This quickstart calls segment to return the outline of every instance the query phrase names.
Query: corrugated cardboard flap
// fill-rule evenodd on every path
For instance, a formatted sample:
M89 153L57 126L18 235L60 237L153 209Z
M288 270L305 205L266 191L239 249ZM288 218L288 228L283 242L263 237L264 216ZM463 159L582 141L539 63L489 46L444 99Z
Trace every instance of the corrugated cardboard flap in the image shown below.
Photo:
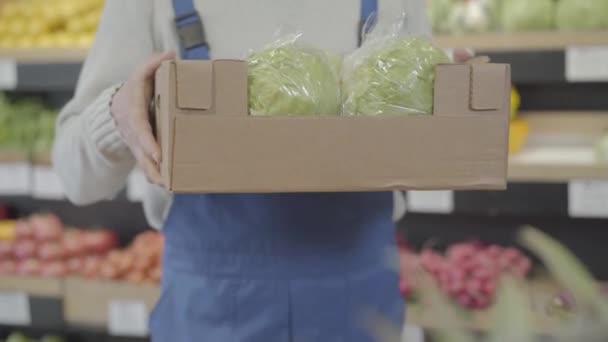
M489 110L498 110L502 108L504 104L504 96L505 78L508 73L508 65L504 64L497 64L477 63L471 65L471 109L480 111Z
M182 109L187 109L208 110L212 108L213 104L213 63L209 61L179 61L176 65L177 106Z

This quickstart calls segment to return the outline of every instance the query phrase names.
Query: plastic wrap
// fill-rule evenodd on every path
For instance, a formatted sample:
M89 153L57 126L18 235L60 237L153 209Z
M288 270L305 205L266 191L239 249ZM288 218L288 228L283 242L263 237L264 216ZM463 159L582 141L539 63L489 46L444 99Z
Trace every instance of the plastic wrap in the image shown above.
M343 70L342 84L343 102L343 114L348 115L414 114L432 114L435 71L436 64L451 62L444 51L434 46L426 39L410 35L404 30L406 17L403 11L397 17L382 24L378 24L365 39L363 46L345 59Z
M608 0L560 0L557 6L556 19L556 25L558 29L563 30L588 31L595 30L608 29Z
M552 29L554 27L555 9L555 4L554 0L508 0L503 2L501 13L501 22L503 30L509 32L543 31Z
M273 43L259 51L253 53L248 59L249 71L248 79L249 85L249 107L252 115L312 115L316 114L325 115L336 115L340 113L341 100L339 84L341 57L329 53L304 44L300 40L302 34L289 34L282 37Z

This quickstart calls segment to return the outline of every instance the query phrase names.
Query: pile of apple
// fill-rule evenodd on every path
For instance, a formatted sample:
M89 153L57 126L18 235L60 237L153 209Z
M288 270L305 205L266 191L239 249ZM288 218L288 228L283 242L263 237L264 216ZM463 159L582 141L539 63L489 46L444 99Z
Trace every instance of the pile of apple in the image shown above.
M163 238L161 234L155 231L147 231L137 235L131 244L125 249L117 249L112 251L99 263L96 275L92 276L106 280L123 281L138 284L148 283L155 284L159 283L161 275L161 264L163 249Z
M19 220L15 223L13 238L6 240L0 240L0 275L40 276L45 277L60 277L68 275L86 275L90 265L99 260L117 245L117 238L113 231L106 229L79 230L71 228L67 229L59 218L50 212L43 214L35 214L27 218Z
M430 275L441 290L463 308L481 310L488 308L492 303L495 297L497 285L501 277L507 274L521 278L527 277L530 273L532 264L529 258L516 248L478 242L465 242L450 245L444 254L428 249L417 255L401 243L400 248L401 292L404 297L410 297L416 288L415 280L417 271L423 271Z

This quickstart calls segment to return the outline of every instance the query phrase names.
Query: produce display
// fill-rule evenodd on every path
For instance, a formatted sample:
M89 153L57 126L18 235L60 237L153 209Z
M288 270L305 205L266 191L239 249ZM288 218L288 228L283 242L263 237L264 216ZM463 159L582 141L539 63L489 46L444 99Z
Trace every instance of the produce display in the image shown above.
M557 5L556 18L556 25L559 30L582 31L595 30L599 30L608 28L608 1L604 0L560 0Z
M497 285L503 275L508 274L524 279L531 272L531 260L517 249L512 247L506 247L478 242L465 242L450 245L444 254L431 250L424 250L418 256L414 253L404 244L400 242L400 259L401 279L400 286L402 295L408 297L416 294L416 272L425 272L431 276L442 291L463 308L479 310L488 308L494 301Z
M62 337L54 335L45 335L39 339L31 338L19 332L12 332L3 342L65 342L66 340Z
M0 48L86 48L91 45L99 20L104 0L7 0L0 8Z
M116 234L110 229L79 229L66 227L55 214L35 214L28 218L15 221L5 221L4 225L12 227L12 234L4 234L4 239L0 239L0 275L40 276L45 277L80 276L91 279L126 281L134 283L158 283L160 279L163 244L162 235L155 231L147 231L137 235L129 246L123 249L118 248Z
M608 1L603 0L462 0L428 0L428 14L434 32L440 34L451 34L497 32L526 32L555 30L568 31L599 31L608 29Z
M271 115L292 114L296 115L325 114L330 115L340 113L339 77L340 57L331 55L327 52L302 44L299 40L299 35L293 35L281 39L260 51L252 54L249 59L249 104L252 115Z
M105 255L117 246L117 238L113 231L106 229L98 229L82 230L71 228L65 228L63 223L56 215L49 213L35 214L27 218L13 221L13 234L0 241L0 275L40 276L45 277L59 277L71 275L96 276L97 267Z
M52 146L55 128L56 112L35 98L25 98L13 100L0 93L0 152L18 152L26 154L33 153L48 153Z
M554 0L537 0L533 1L525 0L510 0L503 1L501 15L501 26L504 31L511 32L545 31L550 30L554 27L555 5Z
M136 284L149 283L156 284L160 282L161 272L161 263L163 248L163 238L161 234L155 231L147 231L136 236L132 243L126 249L115 249L109 252L101 261L97 269L97 273L94 277L106 280L112 280L125 281Z
M433 101L435 70L436 64L447 63L451 60L443 50L435 47L426 39L414 37L396 37L372 43L356 52L345 61L343 75L343 90L344 104L343 113L351 115L406 114L431 114L433 110Z

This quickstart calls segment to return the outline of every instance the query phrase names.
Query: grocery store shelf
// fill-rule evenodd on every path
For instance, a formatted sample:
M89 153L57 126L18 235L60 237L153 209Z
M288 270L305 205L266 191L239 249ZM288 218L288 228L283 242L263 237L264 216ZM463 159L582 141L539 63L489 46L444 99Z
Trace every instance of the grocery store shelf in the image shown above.
M595 151L595 143L608 129L608 112L529 112L523 114L530 126L530 133L527 144L522 151L510 157L508 175L511 182L542 182L551 183L568 182L572 180L608 180L608 163L598 161Z
M22 91L29 92L72 92L75 88L86 52L82 50L63 50L53 49L49 50L43 49L25 50L12 49L8 50L0 50L0 90Z
M74 63L81 64L87 56L88 50L84 49L64 49L60 48L52 49L41 49L0 49L0 60L10 60L22 64L59 64Z
M18 291L25 292L31 295L50 297L55 297L59 298L63 296L63 287L61 280L52 278L37 278L13 276L0 276L0 291Z
M492 51L496 52L503 51L528 51L551 50L563 50L569 47L578 46L597 46L608 45L608 32L533 32L529 33L513 33L509 34L497 33L444 36L435 36L435 42L440 46L448 48L459 47L466 47L481 51Z

